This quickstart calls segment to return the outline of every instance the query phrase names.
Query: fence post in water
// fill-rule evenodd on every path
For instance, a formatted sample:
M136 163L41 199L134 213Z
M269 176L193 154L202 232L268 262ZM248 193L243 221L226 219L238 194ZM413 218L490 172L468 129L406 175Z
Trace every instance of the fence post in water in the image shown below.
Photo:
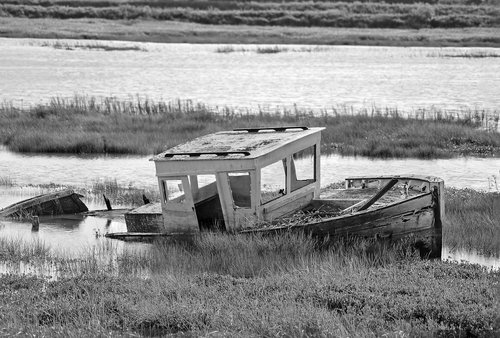
M108 198L103 194L104 200L108 211L112 210L111 204Z
M32 221L32 231L36 232L39 231L39 217L37 216L33 216Z

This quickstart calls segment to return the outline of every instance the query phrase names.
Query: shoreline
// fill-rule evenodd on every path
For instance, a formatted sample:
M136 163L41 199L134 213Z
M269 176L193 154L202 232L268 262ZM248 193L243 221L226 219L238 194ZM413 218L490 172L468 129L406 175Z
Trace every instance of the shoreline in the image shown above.
M306 27L260 26L230 25L208 25L184 22L166 21L85 19L35 19L4 17L0 19L0 37L11 38L106 40L164 43L225 44L293 44L316 45L342 45L420 47L489 47L500 48L500 27L474 28L434 29L336 28Z

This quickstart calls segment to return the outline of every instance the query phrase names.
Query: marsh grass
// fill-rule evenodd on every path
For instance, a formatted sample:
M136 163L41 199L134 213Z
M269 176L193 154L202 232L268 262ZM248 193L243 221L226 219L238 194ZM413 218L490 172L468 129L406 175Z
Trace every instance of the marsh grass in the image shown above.
M273 236L214 233L206 233L187 239L157 241L143 250L122 249L113 241L108 241L72 257L56 254L41 243L27 244L39 248L30 249L17 240L1 240L2 260L18 261L22 259L41 265L57 266L57 278L28 275L1 274L0 279L2 302L0 316L3 332L66 337L84 334L101 336L182 334L204 336L215 332L222 336L360 336L495 336L500 331L498 283L500 272L489 272L479 266L436 261L421 261L415 250L403 243L394 245L363 239L348 239L340 240L318 239L298 233L289 233ZM496 202L500 196L466 190L447 189L447 215L453 219L462 213L476 212L481 215L479 223L455 222L452 226L468 228L464 237L473 237L485 224L482 219L498 220ZM117 184L109 179L109 185L118 192Z
M0 238L0 261L12 261L16 262L23 261L25 262L37 260L42 260L52 257L52 248L44 242L40 240L36 240L26 241L21 238Z
M126 45L113 45L109 44L92 42L93 43L83 43L79 42L75 43L70 43L62 41L56 41L54 42L50 41L46 41L40 44L43 47L51 47L55 49L72 50L82 49L87 50L115 51L147 51L146 49L138 46Z
M494 192L485 193L469 189L453 189L451 188L446 190L446 213L448 221L443 228L443 232L445 243L448 247L475 251L483 255L500 257L500 192Z
M185 334L199 336L214 332L227 336L379 336L399 332L406 335L494 335L497 329L495 303L499 299L494 287L499 275L476 266L441 262L422 261L395 248L380 249L386 258L372 260L361 241L332 245L303 236L289 235L280 238L260 237L243 238L219 234L201 238L189 243L156 243L148 256L143 256L127 262L128 270L139 261L156 269L147 279L126 273L118 276L106 273L107 266L99 266L91 257L82 273L49 281L44 277L0 275L0 285L3 296L0 320L9 330L22 328L22 332L66 332L73 336L85 329L107 336L131 333L145 335ZM100 252L91 252L90 257L99 256Z
M3 16L37 18L68 19L80 18L93 19L153 21L176 21L215 25L279 26L306 27L344 27L375 28L407 28L416 29L427 28L484 27L496 27L498 13L495 6L480 1L473 6L454 3L437 3L430 1L424 4L411 1L404 3L388 3L375 1L361 2L348 1L344 2L331 1L309 2L293 1L284 3L270 0L253 2L239 1L217 1L179 1L169 2L147 1L73 1L34 3L10 1L0 6L0 12Z
M139 188L135 187L130 184L127 186L123 186L119 185L116 179L106 178L102 180L96 180L92 183L92 187L88 189L75 188L86 196L86 200L92 201L94 203L97 201L102 204L102 195L105 195L110 201L112 205L129 206L139 206L144 204L143 195L152 202L156 202L160 200L160 197L158 189Z
M498 112L489 114L482 111L467 111L452 113L433 110L420 110L407 115L395 109L364 108L358 110L343 106L316 113L306 109L294 108L271 112L256 112L236 110L229 107L211 107L190 101L157 102L138 98L134 101L123 101L113 98L98 99L84 96L77 96L71 99L53 98L49 104L41 104L25 109L19 109L7 104L0 105L0 142L13 151L24 152L68 153L86 153L145 154L158 153L166 149L204 134L241 127L253 127L265 125L290 125L323 126L327 128L322 134L322 153L339 153L343 155L357 155L373 157L406 157L429 158L450 157L454 155L498 155L500 151L500 133L479 129L487 122L493 131L498 129Z
M259 47L256 49L256 53L261 54L274 54L288 51L288 48L281 47L277 46L269 47L265 46L267 47Z
M456 58L472 58L470 59L479 58L499 58L500 54L495 52L477 51L478 52L472 51L470 52L465 52L457 54L443 54L439 56L441 57Z
M276 46L272 47L266 46L257 47L256 49L243 48L239 47L237 48L233 46L221 46L214 51L217 53L222 53L245 52L255 52L259 54L275 54L283 52L292 52L305 53L322 52L328 49L327 48L318 46L311 47L307 47L293 48Z
M0 176L0 186L13 186L15 185L15 181L11 177L5 176Z

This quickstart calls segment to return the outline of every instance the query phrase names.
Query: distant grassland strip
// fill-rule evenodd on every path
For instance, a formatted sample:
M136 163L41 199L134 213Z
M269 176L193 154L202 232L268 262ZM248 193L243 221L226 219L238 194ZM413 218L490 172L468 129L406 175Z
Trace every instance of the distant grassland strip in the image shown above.
M72 19L143 20L179 21L215 25L287 26L296 27L341 27L374 28L410 28L414 29L427 28L500 27L500 8L492 3L482 0L437 2L417 3L413 1L407 1L388 3L376 1L371 2L339 2L335 1L301 2L261 1L256 2L232 1L171 1L167 2L149 1L70 1L56 1L27 2L21 1L5 1L0 6L0 17Z
M147 154L157 153L178 144L205 134L242 127L293 125L318 126L327 127L322 136L322 149L324 153L339 153L343 155L357 155L373 157L445 158L460 154L467 155L499 156L500 152L500 133L479 129L486 118L498 123L499 115L487 115L479 111L462 112L461 116L447 114L437 111L422 111L414 118L403 118L397 110L354 110L347 107L343 110L320 114L299 108L273 113L244 113L225 106L217 110L202 104L194 104L190 101L158 102L143 100L128 102L112 98L101 99L78 96L71 99L54 98L49 104L41 104L25 109L16 108L8 104L0 105L0 143L17 152Z

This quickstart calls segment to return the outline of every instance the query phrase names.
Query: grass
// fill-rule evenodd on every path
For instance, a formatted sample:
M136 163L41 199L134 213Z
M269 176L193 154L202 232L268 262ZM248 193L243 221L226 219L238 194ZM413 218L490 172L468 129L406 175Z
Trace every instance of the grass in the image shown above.
M77 0L79 1L59 1L39 3L30 3L11 1L0 5L0 15L15 17L64 19L84 18L89 19L173 21L190 22L214 25L227 24L232 25L322 27L394 28L406 28L419 29L423 28L488 27L498 27L498 10L496 6L485 3L479 3L472 5L465 5L458 3L425 3L388 3L375 1L363 2L339 2L335 1L309 2L290 2L282 3L278 1L241 2L237 1L176 1L172 3L164 3L156 1L136 1L102 2Z
M492 51L468 51L464 52L448 53L444 52L434 53L429 53L428 56L431 57L437 57L458 58L464 58L475 59L480 58L478 59L487 58L495 58L500 57L500 54Z
M5 176L0 176L0 186L11 186L15 185L15 181L11 177Z
M54 267L56 278L33 275L0 274L0 328L3 335L26 335L59 337L184 334L196 336L331 336L367 337L372 336L496 336L500 331L500 271L492 272L475 265L423 260L405 243L390 245L370 240L348 239L337 241L315 239L298 233L272 236L205 233L188 241L157 241L146 251L118 250L110 240L75 257L65 256L41 242L25 243L18 239L0 239L0 262L26 262L36 267ZM445 236L462 240L475 238L475 249L488 242L499 244L498 204L500 200L498 193L484 193L467 190L447 189L446 206L451 225L445 224ZM111 180L94 183L94 190L119 193L126 190Z
M51 42L46 41L40 44L43 47L51 47L55 49L73 50L80 49L96 50L109 51L146 51L145 49L138 46L130 46L112 45L101 43L71 43L59 41Z
M230 46L225 46L219 47L214 51L217 53L222 53L245 52L255 52L259 54L274 54L284 52L320 52L325 51L325 48L317 46L313 47L288 48L276 46L272 47L266 46L260 46L255 49L243 48L237 48L233 46L229 45Z
M326 246L300 235L269 238L207 235L190 244L181 243L157 244L143 262L155 267L154 273L145 279L128 274L113 276L101 269L51 281L41 277L5 274L0 276L2 298L0 312L1 332L55 336L76 336L84 332L86 336L112 336L124 334L159 335L174 334L232 336L309 336L454 335L494 335L499 330L498 305L498 272L489 272L477 266L433 261L422 261L409 254L394 248L360 249L367 242L355 242ZM132 258L120 264L133 265Z
M134 102L122 101L112 98L99 99L82 96L77 96L71 99L54 98L48 105L41 104L25 109L20 109L7 104L0 106L0 143L15 152L76 153L152 154L207 133L242 127L269 125L301 125L326 127L322 137L322 153L335 153L383 158L392 157L441 158L459 155L497 156L500 152L500 134L479 129L486 120L498 125L499 117L496 112L490 115L480 111L467 111L457 114L451 114L430 110L422 110L407 118L397 110L375 108L355 110L348 107L339 107L316 114L308 110L296 108L273 113L259 112L237 112L227 106L216 109L189 101L159 102L138 99Z
M128 41L142 41L166 43L216 43L239 44L271 44L353 45L416 46L430 46L437 47L452 46L459 47L500 47L500 27L440 28L406 29L360 28L297 27L283 26L217 25L200 24L187 22L138 20L74 19L63 20L47 18L0 17L0 36L16 38L71 39L117 40Z
M448 219L448 223L443 227L443 235L445 239L445 243L448 247L476 251L480 254L498 256L500 255L500 192L496 192L484 193L469 189L447 189L446 194L446 211Z

